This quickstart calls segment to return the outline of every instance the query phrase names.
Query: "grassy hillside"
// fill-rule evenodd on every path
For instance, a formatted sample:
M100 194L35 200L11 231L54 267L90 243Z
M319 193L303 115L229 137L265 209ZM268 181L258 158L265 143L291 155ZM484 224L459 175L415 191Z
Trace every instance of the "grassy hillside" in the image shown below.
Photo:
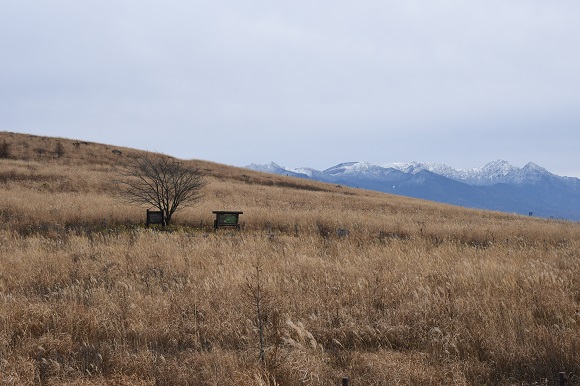
M187 161L207 174L202 202L175 215L175 226L165 232L144 229L145 207L130 206L119 199L114 181L129 158L144 154L137 150L84 142L0 132L0 384L13 385L338 385L344 376L354 385L557 385L558 372L565 371L571 385L580 385L580 225L462 208L280 176L274 176L204 161ZM212 232L213 210L242 210L243 230Z

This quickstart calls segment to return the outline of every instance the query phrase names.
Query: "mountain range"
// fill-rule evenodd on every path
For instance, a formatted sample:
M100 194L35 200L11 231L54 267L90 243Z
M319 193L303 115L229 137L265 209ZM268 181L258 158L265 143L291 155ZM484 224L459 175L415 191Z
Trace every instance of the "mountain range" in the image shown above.
M258 171L309 179L428 200L472 208L491 210L550 218L557 218L580 221L580 178L558 176L531 162L521 168L513 166L506 161L498 160L487 164L483 167L465 170L455 169L443 164L413 162L409 163L393 163L380 166L365 162L350 162L342 163L322 171L310 168L287 169L272 162L266 165L252 164L246 168Z

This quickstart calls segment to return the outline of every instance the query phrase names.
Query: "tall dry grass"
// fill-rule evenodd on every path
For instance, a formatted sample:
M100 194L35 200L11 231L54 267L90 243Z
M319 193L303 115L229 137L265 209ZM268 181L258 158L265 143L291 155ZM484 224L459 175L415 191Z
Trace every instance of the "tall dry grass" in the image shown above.
M201 205L177 213L177 225L167 232L143 229L144 209L129 207L115 198L110 182L130 149L117 156L103 145L92 144L76 146L63 139L64 157L21 151L23 144L11 146L12 158L0 161L0 384L13 385L338 385L342 377L349 377L353 385L556 385L559 371L567 372L571 386L580 384L580 228L579 224L463 209L354 189L261 174L196 160L206 171L209 182ZM243 209L241 232L211 231L212 209ZM258 321L252 292L259 283L262 319ZM47 139L0 133L8 140L51 142ZM259 361L259 326L264 334L265 362ZM87 146L93 156L82 153ZM28 149L41 146L30 142Z

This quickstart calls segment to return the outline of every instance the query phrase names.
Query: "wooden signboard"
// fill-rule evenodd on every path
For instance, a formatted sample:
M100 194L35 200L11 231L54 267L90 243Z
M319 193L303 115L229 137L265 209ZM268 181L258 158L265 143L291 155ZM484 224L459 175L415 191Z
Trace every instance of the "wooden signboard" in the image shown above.
M160 224L165 227L165 221L164 212L162 211L153 211L148 209L147 211L146 226L148 227L152 224Z
M216 230L221 227L233 227L237 229L241 228L240 227L239 222L239 215L244 213L240 211L212 211L216 215L216 219L214 221L214 229Z

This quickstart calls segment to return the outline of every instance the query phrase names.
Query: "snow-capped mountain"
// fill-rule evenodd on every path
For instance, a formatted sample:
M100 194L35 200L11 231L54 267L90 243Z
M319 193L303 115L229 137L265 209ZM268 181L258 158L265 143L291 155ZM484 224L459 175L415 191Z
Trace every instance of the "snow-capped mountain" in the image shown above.
M285 175L296 177L300 177L307 178L312 177L312 174L301 173L296 171L290 170L278 165L274 162L265 165L257 164L252 164L246 167L248 169L267 173Z
M386 168L368 163L369 162L346 162L348 163L343 163L322 171L325 175L339 179L343 179L349 177L354 179L373 180L380 181L387 180L391 180L394 178L400 178L402 172L391 168Z
M506 161L498 160L487 164L481 168L465 169L455 169L443 164L414 162L408 163L391 163L380 166L365 162L348 162L339 164L323 171L310 168L288 169L273 163L266 165L252 164L246 168L264 172L310 179L385 192L469 207L527 214L531 213L544 217L553 217L580 220L580 179L568 177L560 177L531 162L521 168L513 166Z
M499 160L486 164L483 168L461 169L454 169L444 164L432 163L397 163L385 165L387 167L391 167L408 172L415 173L421 170L426 170L446 177L457 181L466 183L470 185L483 186L489 186L498 183L505 182L506 177L519 171L520 169L511 165L507 161Z

